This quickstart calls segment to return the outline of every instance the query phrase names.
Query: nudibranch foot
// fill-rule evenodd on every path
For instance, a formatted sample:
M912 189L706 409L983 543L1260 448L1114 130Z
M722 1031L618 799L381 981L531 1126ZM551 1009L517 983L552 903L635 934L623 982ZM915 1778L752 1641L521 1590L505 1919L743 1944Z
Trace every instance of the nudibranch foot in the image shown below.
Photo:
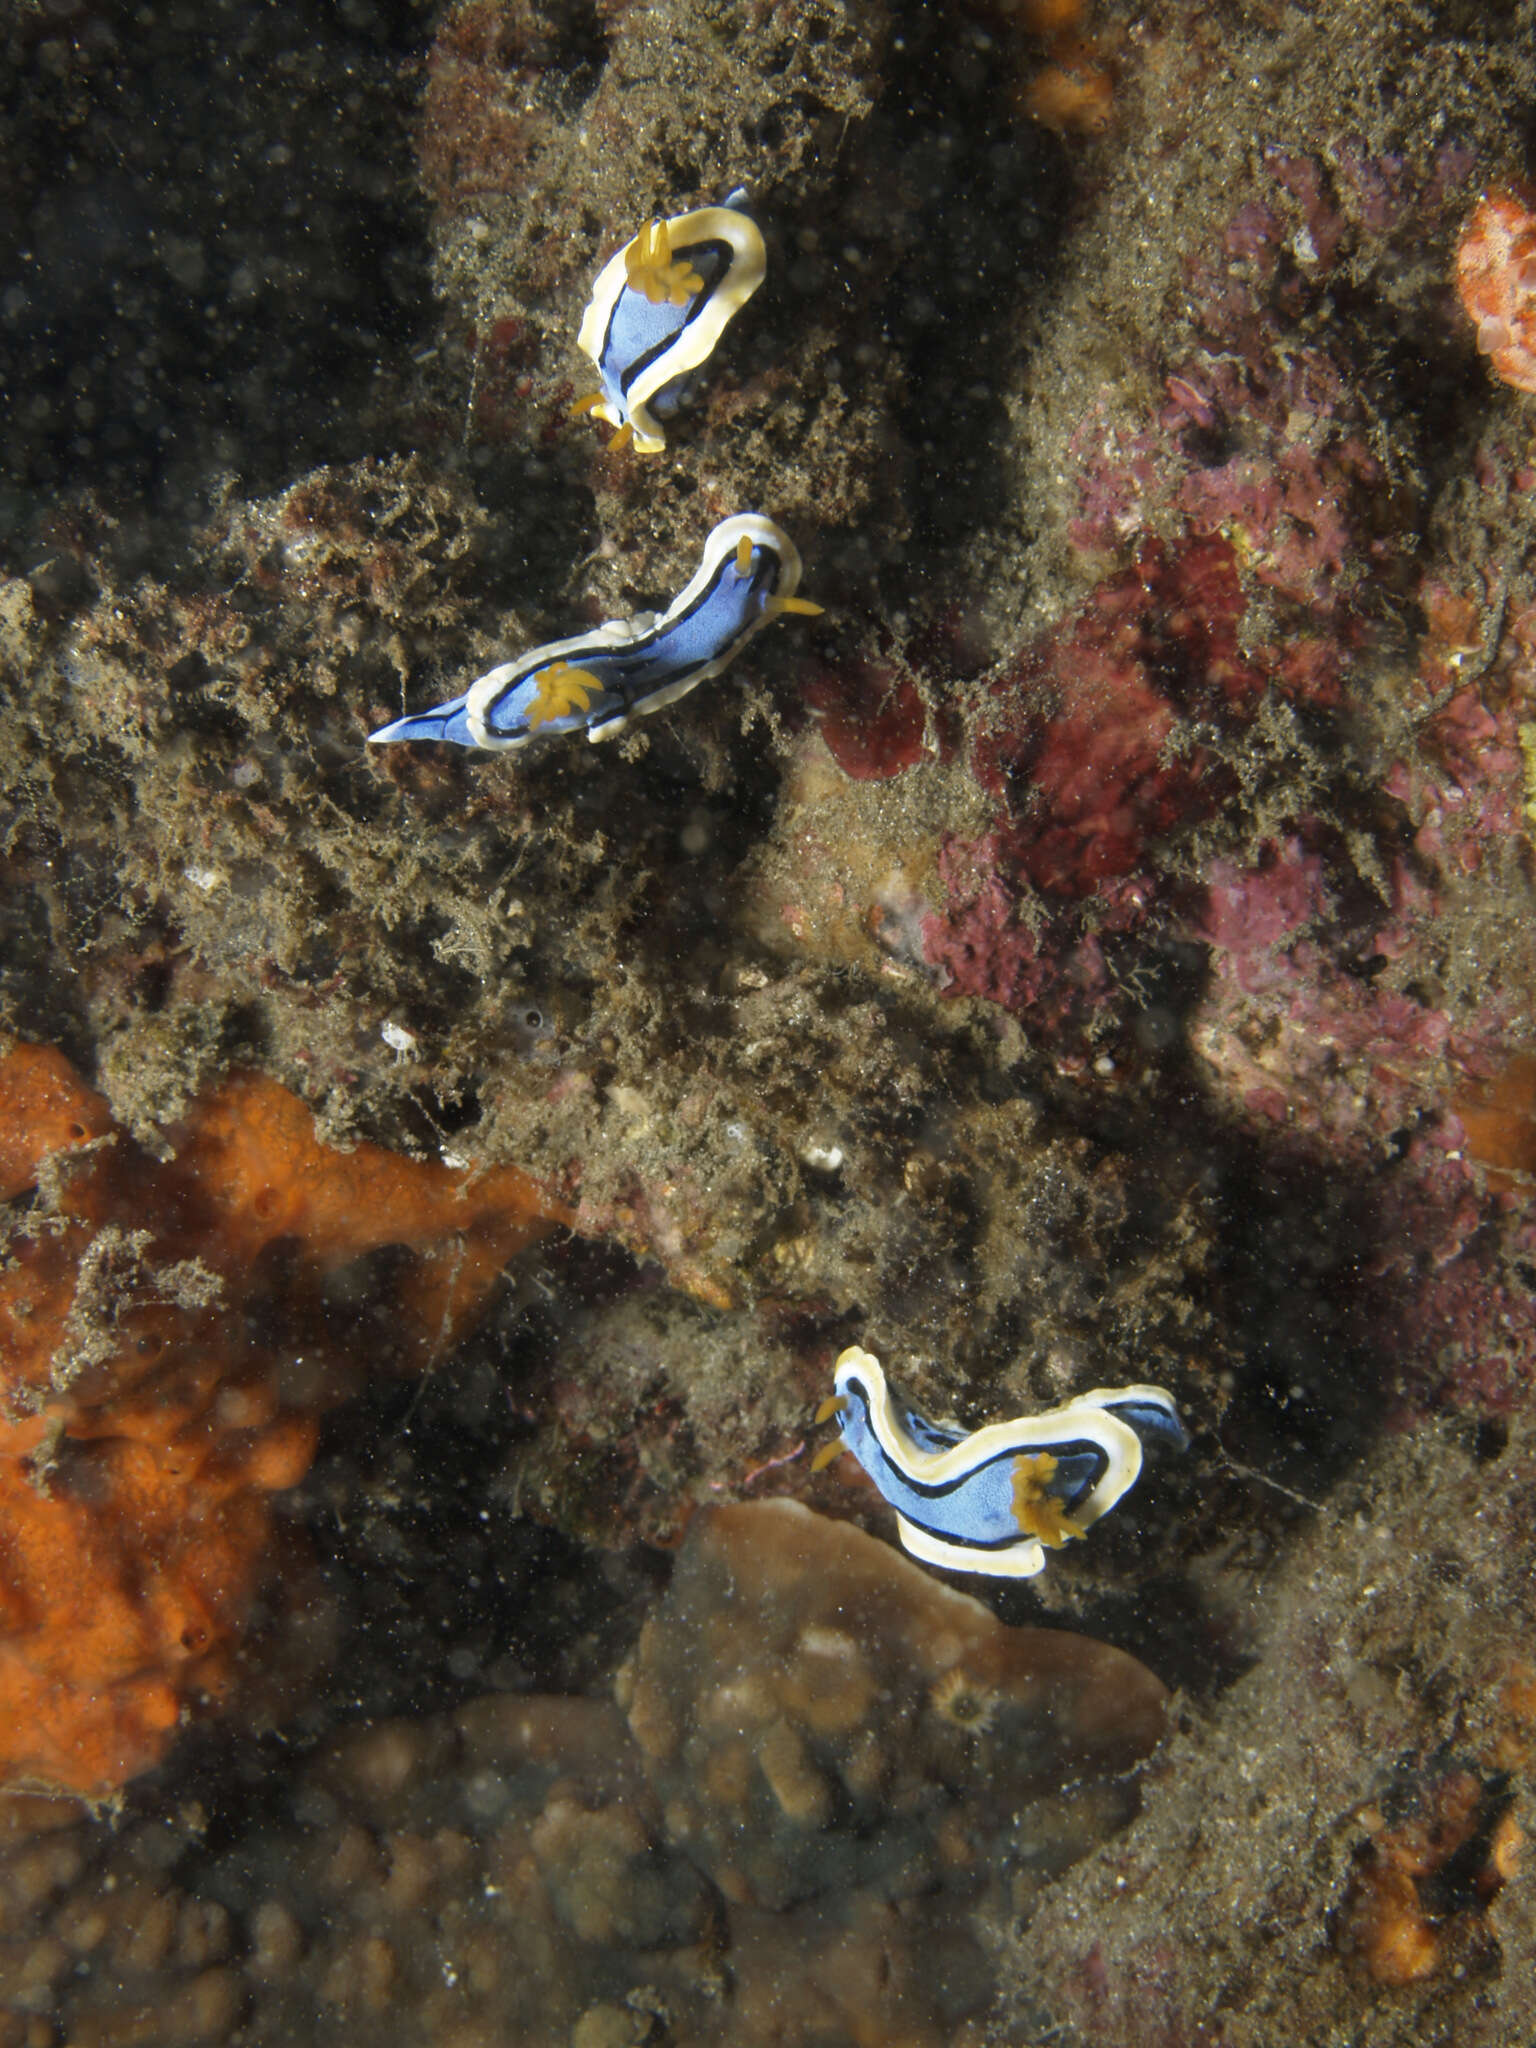
M612 450L631 438L638 453L657 454L666 447L662 421L679 402L692 376L710 357L729 323L762 283L767 261L761 232L748 215L732 206L715 206L648 223L600 272L580 326L577 344L596 366L602 390L578 404L618 430L608 445Z
M659 710L722 671L762 628L785 614L816 614L822 608L796 596L802 566L795 546L774 522L755 512L726 518L708 535L698 571L664 614L642 613L533 650L484 674L452 702L396 720L370 735L371 743L434 739L492 751L520 748L533 739L582 731L594 742L620 732L631 718Z
M837 1419L840 1437L812 1460L817 1470L841 1449L851 1450L896 1514L902 1544L920 1560L946 1569L1012 1577L1031 1577L1044 1568L1045 1551L1081 1537L1136 1484L1147 1442L1160 1440L1185 1449L1189 1439L1170 1394L1155 1385L1093 1390L1040 1415L987 1425L972 1433L932 1422L907 1406L889 1388L878 1359L852 1346L835 1362L835 1393L821 1404L816 1420Z

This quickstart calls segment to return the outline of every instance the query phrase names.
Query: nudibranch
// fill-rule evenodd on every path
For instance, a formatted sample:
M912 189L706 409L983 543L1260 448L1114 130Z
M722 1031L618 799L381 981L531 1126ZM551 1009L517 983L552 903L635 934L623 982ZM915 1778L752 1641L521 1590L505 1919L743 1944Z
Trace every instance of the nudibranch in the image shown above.
M766 272L762 232L748 215L731 206L714 206L651 222L603 267L579 327L578 346L595 364L603 390L575 408L592 411L617 429L608 446L615 449L630 440L640 454L660 453L666 445L661 419L673 412L689 376L708 360L732 318L758 289Z
M834 1392L817 1412L818 1422L837 1417L841 1437L816 1455L817 1468L850 1449L895 1512L902 1543L918 1559L947 1569L1011 1577L1032 1577L1044 1567L1046 1552L1082 1535L1136 1484L1147 1442L1161 1439L1183 1450L1189 1440L1171 1396L1160 1387L1144 1385L1090 1391L1040 1415L991 1424L973 1432L936 1424L916 1412L890 1390L878 1359L852 1346L836 1360Z
M668 706L726 667L762 627L786 613L817 615L823 608L796 595L802 567L797 549L775 522L755 512L726 518L708 534L698 571L664 614L644 613L533 649L479 677L462 695L430 710L401 718L369 735L371 743L432 739L480 749L511 750L540 737L584 731L593 742L618 734L631 718Z

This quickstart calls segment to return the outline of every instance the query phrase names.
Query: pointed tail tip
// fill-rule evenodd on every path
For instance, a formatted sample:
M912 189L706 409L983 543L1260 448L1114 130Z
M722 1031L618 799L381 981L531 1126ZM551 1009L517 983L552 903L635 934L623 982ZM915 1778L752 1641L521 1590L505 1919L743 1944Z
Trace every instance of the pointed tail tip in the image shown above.
M366 740L369 745L387 744L420 737L436 737L436 731L425 715L412 715L397 719L369 733Z
M480 743L469 729L462 700L421 713L405 716L369 733L366 744L374 745L404 742L446 742L474 749Z

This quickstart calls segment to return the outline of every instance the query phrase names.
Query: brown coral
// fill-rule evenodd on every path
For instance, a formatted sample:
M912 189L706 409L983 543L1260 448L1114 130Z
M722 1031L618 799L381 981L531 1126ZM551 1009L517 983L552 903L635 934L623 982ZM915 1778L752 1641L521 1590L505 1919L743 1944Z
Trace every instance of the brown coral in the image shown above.
M1005 1865L1012 1815L1030 1809L1032 1877L1060 1869L1130 1815L1135 1798L1119 1780L1159 1739L1165 1689L1131 1656L1080 1635L1004 1626L974 1598L948 1589L870 1536L784 1500L713 1510L695 1519L667 1600L647 1623L622 1689L631 1726L674 1832L730 1900L775 1910L825 1889L836 1870L898 1898L936 1883L967 1888Z
M362 1317L328 1293L329 1277L378 1246L403 1244L417 1255L392 1301L388 1343L372 1338L395 1366L422 1366L463 1330L508 1256L563 1214L513 1168L468 1183L440 1165L411 1162L367 1144L343 1155L319 1143L304 1104L259 1075L236 1076L193 1107L169 1160L154 1162L114 1127L104 1103L50 1050L16 1044L0 1063L0 1193L39 1188L35 1207L8 1219L0 1295L4 1407L0 1427L0 1781L30 1780L99 1797L160 1756L188 1701L222 1691L270 1533L270 1494L296 1483L312 1459L320 1414L355 1384Z

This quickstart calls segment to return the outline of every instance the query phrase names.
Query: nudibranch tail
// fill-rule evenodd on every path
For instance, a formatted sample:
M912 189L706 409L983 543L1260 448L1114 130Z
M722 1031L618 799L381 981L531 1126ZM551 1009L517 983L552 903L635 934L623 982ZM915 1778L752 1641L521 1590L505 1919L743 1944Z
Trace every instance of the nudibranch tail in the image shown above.
M631 719L670 704L725 668L755 635L778 616L821 609L795 596L801 573L800 555L782 529L759 513L740 513L720 523L706 539L699 569L664 614L642 614L537 648L478 677L461 696L431 711L402 718L370 735L372 743L432 738L495 751L520 748L533 739L585 730L592 741L619 733Z
M835 1393L822 1409L838 1417L838 1447L852 1451L896 1513L902 1542L915 1557L946 1569L1013 1577L1033 1576L1044 1567L1045 1551L1080 1537L1134 1485L1142 1469L1144 1440L1162 1439L1183 1447L1189 1442L1171 1395L1154 1386L1093 1390L1040 1415L988 1425L971 1433L931 1422L899 1400L889 1389L877 1358L852 1346L835 1362Z
M761 285L767 265L761 232L748 215L730 206L716 206L650 222L600 271L579 329L578 345L596 366L602 390L580 405L619 430L608 445L615 448L632 433L637 453L660 453L666 445L660 418L678 398L689 376L709 359L730 321Z
M369 744L406 741L438 741L472 747L479 745L468 720L465 696L421 713L405 716L369 734Z

